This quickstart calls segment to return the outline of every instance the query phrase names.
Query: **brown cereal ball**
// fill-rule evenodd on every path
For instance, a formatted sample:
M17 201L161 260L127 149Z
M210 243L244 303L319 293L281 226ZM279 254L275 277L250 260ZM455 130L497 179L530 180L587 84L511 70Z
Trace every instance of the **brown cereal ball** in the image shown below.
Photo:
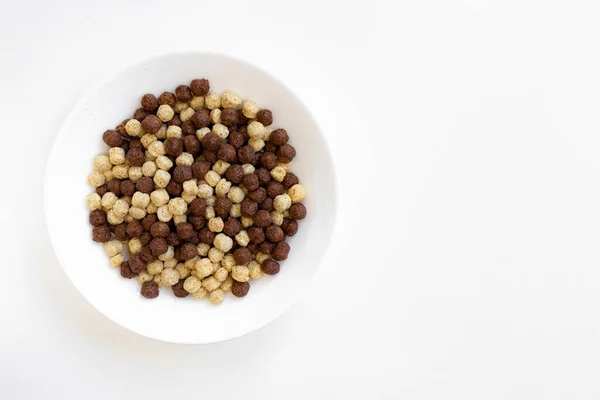
M287 143L289 139L289 137L285 129L278 129L274 131L273 131L270 136L268 141L277 146L279 146L283 145Z
M230 218L224 223L223 232L228 236L233 237L239 233L244 228L238 218Z
M126 154L126 160L133 166L141 167L145 161L145 156L144 151L138 148L130 148L130 149Z
M269 240L276 243L285 240L285 234L281 227L280 227L276 225L269 225L265 230L265 234L268 240ZM265 253L269 253L272 251L269 251Z
M300 203L296 203L298 204L292 204L289 209L289 215L291 219L296 220L300 220L305 218L307 214L307 212L306 207L302 204Z
M165 238L169 235L170 231L170 228L168 223L160 221L156 221L151 225L150 230L151 235L155 238Z
M123 138L127 138L128 136L125 126L128 121L128 119L124 120L115 128L115 130L116 132L120 134Z
M175 114L171 119L171 120L167 122L167 126L176 126L181 127L183 123L182 122L179 116Z
M107 220L107 218L106 213L102 210L95 210L90 212L89 217L89 222L92 226L96 227L98 226L105 225Z
M243 125L243 124L247 124L249 121L249 119L243 114L242 109L238 109L237 111L238 115L238 124Z
M207 244L212 245L214 241L216 234L211 231L207 228L204 228L200 230L199 234L199 238L201 242Z
M163 238L155 237L150 243L150 248L154 256L158 256L167 252L168 248L167 241Z
M144 150L144 147L140 139L132 139L130 142L130 149L137 149Z
M136 254L131 257L131 258L129 262L129 266L132 272L136 273L137 274L143 271L146 267L146 262L142 259L141 254Z
M288 163L292 161L294 158L296 154L295 148L288 144L284 144L278 148L277 153L278 160L284 163Z
M205 200L201 198L195 198L188 206L188 210L190 215L197 216L204 216L206 209L207 205L206 200Z
M108 189L116 195L119 196L123 195L122 194L120 187L120 185L122 181L118 179L111 179L107 184Z
M146 194L150 194L154 189L154 182L152 178L145 176L141 178L135 183L136 190Z
M174 94L170 92L163 92L159 97L157 101L159 105L170 105L168 106L174 107L177 100L175 94Z
M260 204L260 209L265 210L270 212L274 210L273 201L273 199L269 197L268 197L261 203Z
M126 230L128 223L122 223L117 225L113 227L113 232L116 238L117 239L121 241L126 241L130 239L130 237L127 232Z
M258 112L256 116L256 120L265 126L270 126L273 122L273 118L272 113L271 111L267 109L263 109Z
M238 121L238 114L236 109L230 108L224 108L221 113L221 123L229 128L236 125Z
M270 254L273 250L275 245L276 244L270 241L266 240L264 242L260 243L257 247L258 251L263 254Z
M215 213L222 218L226 218L228 216L232 206L232 201L226 197L218 197L215 202L214 209Z
M276 167L277 165L277 155L272 152L265 152L260 156L259 160L262 166L268 170L270 170Z
M222 160L226 162L230 163L234 161L236 157L236 149L231 145L226 143L221 145L220 144L219 150L218 148L217 155L218 159Z
M221 145L221 140L215 133L209 132L202 139L202 144L205 149L206 150L213 151L217 151Z
M153 237L152 236L150 233L150 232L145 231L140 237L140 241L143 246L149 245Z
M186 181L192 179L193 174L192 173L192 169L190 166L182 165L177 165L173 171L173 177L174 181L181 184Z
M190 135L194 135L195 133L196 128L195 128L193 123L191 120L187 120L187 121L182 122L180 126L181 126L182 131L183 135L187 136Z
M148 263L152 262L156 260L156 257L153 255L151 250L149 246L144 246L140 251L138 254L140 255L141 259L144 263Z
M237 150L243 146L245 141L244 135L237 131L231 131L228 137L228 143L230 144Z
M184 137L183 141L186 152L187 152L193 155L192 156L196 157L200 152L202 148L201 149L201 144L200 142L195 135L188 135Z
M191 223L179 223L176 228L178 237L178 238L186 241L192 238L192 237L196 235L194 229L194 228Z
M173 137L166 139L165 144L165 150L167 154L176 157L180 155L183 151L183 141L180 139Z
M133 238L139 238L142 234L144 231L144 229L142 225L139 221L134 219L128 223L127 224L126 231L129 236Z
M141 122L142 121L143 121L146 116L148 116L149 113L145 110L142 108L138 108L134 113L133 118Z
M132 197L136 190L137 190L136 183L128 179L124 180L120 183L120 190L123 195Z
M263 210L258 210L255 215L254 218L254 224L259 227L267 227L272 224L273 220L271 215L269 211Z
M286 236L293 236L297 233L298 229L298 224L295 220L289 219L284 219L281 225L281 227Z
M192 224L195 230L199 230L204 227L205 227L207 222L204 216L200 215L189 215L187 218L188 222Z
M256 188L258 189L248 192L248 197L253 201L258 202L256 203L261 203L267 198L266 189L261 187Z
M285 190L284 185L276 181L271 181L267 186L266 191L267 189L267 194L270 198L274 198L280 195L285 193Z
M235 184L237 184L241 183L244 176L244 171L242 166L238 164L236 164L228 168L225 174L226 179L231 182Z
M251 251L244 247L242 247L237 249L233 252L233 256L235 261L238 265L246 265L251 261L252 257Z
M105 184L98 186L96 189L96 193L101 197L109 191L108 186L107 184Z
M92 235L93 241L97 242L104 243L108 242L111 238L111 234L110 229L107 225L100 225L102 226L97 226L93 228Z
M254 171L257 176L259 180L259 184L261 185L265 185L269 183L271 179L270 172L265 168L260 168Z
M205 149L202 154L202 155L206 161L210 162L212 164L216 162L217 162L218 158L216 153L215 151L211 151L207 149Z
M247 217L253 217L256 213L258 210L258 204L255 202L247 198L242 201L241 206L241 212L242 216Z
M207 161L200 160L195 162L192 165L192 171L193 177L199 180L202 180L211 167L211 163Z
M129 265L129 262L123 262L120 267L120 272L121 276L125 278L130 279L134 278L137 274L132 271Z
M253 148L247 145L240 148L237 152L239 162L244 164L247 163L253 164L256 160L256 156L255 152Z
M156 134L162 125L162 121L155 115L152 114L145 117L142 122L142 127L145 133L150 134Z
M200 242L200 240L196 232L194 232L194 234L187 241L195 246L197 246Z
M185 279L180 279L176 284L171 287L173 292L173 293L176 297L183 298L187 297L189 294L189 292L183 288Z
M208 93L210 89L210 85L208 80L204 79L193 79L190 85L191 91L192 92L194 96L204 96Z
M277 149L277 146L270 142L266 142L264 147L263 150L263 151L268 152L276 153Z
M141 104L143 109L149 112L153 112L157 109L159 105L158 101L154 95L152 94L146 94L142 97L141 102Z
M186 103L188 102L193 98L192 93L189 87L185 85L181 85L176 88L175 93L178 102Z
M272 256L274 260L279 261L287 260L290 249L289 243L283 241L278 243L275 247L272 252Z
M181 242L176 232L170 232L166 239L169 246L171 246L175 247L180 245L182 243Z
M119 147L122 145L123 141L123 137L117 131L113 130L108 130L104 132L103 137L103 141L110 147Z
M184 243L180 248L180 255L182 260L190 260L194 258L197 254L197 250L195 245L191 243Z
M295 174L291 172L287 172L282 183L283 184L285 189L287 190L293 186L299 183L299 179L298 178Z
M143 227L145 231L150 231L151 227L154 223L158 221L158 218L156 214L147 214L141 221L142 227Z
M254 173L250 173L252 174L248 174L243 177L242 182L244 186L248 191L252 191L257 189L259 186L259 180L256 174Z
M265 259L261 265L261 269L264 273L269 275L273 275L277 274L280 270L280 264L272 259Z
M183 185L180 183L176 182L172 179L167 186L166 189L167 193L172 197L180 197L183 192Z
M153 281L147 281L142 284L141 291L141 295L146 298L151 299L158 297L159 293L159 288L157 283Z
M258 245L251 243L246 246L249 250L250 250L252 255L255 256L258 252Z
M249 237L252 244L257 244L261 243L265 240L265 236L264 231L263 229L257 226L251 226L247 231Z
M200 109L195 112L190 119L190 121L196 129L204 128L209 126L211 122L210 113L207 109Z
M249 291L251 285L247 282L239 282L234 280L231 287L231 291L234 296L239 297L243 297L247 295Z

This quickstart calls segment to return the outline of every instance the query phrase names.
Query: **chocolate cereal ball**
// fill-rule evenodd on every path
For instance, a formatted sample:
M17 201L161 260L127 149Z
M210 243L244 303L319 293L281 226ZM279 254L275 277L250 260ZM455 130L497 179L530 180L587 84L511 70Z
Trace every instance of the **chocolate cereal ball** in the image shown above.
M280 270L280 264L272 259L265 259L261 265L261 269L265 274L269 275L273 275L277 274Z
M136 187L136 183L128 179L124 179L120 184L120 190L123 195L129 196L131 197L135 193L137 189Z
M260 156L259 160L262 166L268 170L270 170L276 167L277 165L277 156L275 153L271 152L265 152Z
M110 229L107 225L103 225L99 226L93 227L92 234L93 241L97 242L104 243L108 242L111 238L111 234Z
M258 210L258 204L255 202L249 199L244 199L241 204L241 215L245 217L253 217L256 213Z
M236 125L238 121L238 114L236 109L230 108L224 108L221 113L221 118L220 116L221 122L222 124L228 127L231 127Z
M212 245L214 241L216 234L211 231L207 228L200 229L199 236L201 243Z
M261 243L265 240L265 236L264 231L263 229L257 226L251 226L247 231L249 237L252 244L257 244Z
M251 285L247 282L239 282L234 280L231 287L231 291L234 296L238 297L242 297L246 296L249 291Z
M187 218L188 222L193 225L194 229L197 231L205 227L207 222L204 216L200 215L189 215Z
M226 143L221 145L220 146L217 152L217 156L219 160L222 160L229 163L233 162L236 157L236 149L231 145Z
M141 122L149 113L145 110L143 108L139 108L134 112L133 119L135 119Z
M247 145L240 148L237 152L239 162L244 164L247 163L253 164L256 160L256 157L255 152L253 148Z
M123 141L123 137L117 131L113 130L108 130L104 132L103 137L103 141L110 147L119 147L122 145Z
M196 216L204 216L206 209L207 205L206 200L205 200L201 198L196 198L190 202L188 208L189 215L190 214Z
M103 210L95 210L90 212L89 217L89 222L92 226L96 227L98 226L105 225L107 221L106 214Z
M183 298L187 297L190 293L188 291L184 289L184 279L180 279L176 284L171 287L173 292L173 293L176 297Z
M210 85L208 80L204 79L195 79L191 81L190 87L192 92L194 96L204 96L208 93L210 89Z
M202 139L202 144L205 149L206 150L213 151L217 151L221 145L221 140L215 133L209 132Z
M141 102L141 104L143 109L149 112L153 112L157 109L159 105L158 101L154 95L152 94L146 94L142 97Z
M223 232L228 236L233 237L239 233L243 228L243 227L239 219L235 218L230 218L224 223Z
M136 190L146 194L151 194L154 189L154 182L152 178L145 176L141 178L135 183L135 186Z
M126 231L129 236L133 238L139 238L142 234L144 231L142 224L137 220L134 219L128 223L127 224Z
M182 183L188 180L192 179L193 174L192 173L192 169L190 166L182 165L177 165L173 171L173 179L178 183Z
M162 122L156 115L150 114L143 119L142 123L142 127L145 133L150 134L156 134L162 125Z
M298 178L295 174L291 172L287 172L286 175L283 180L282 183L283 184L285 189L287 190L293 186L299 183L299 179Z
M293 236L297 233L298 229L298 223L294 220L288 219L284 219L281 225L281 227L286 236Z
M172 107L174 107L176 103L176 97L174 93L168 92L163 92L159 97L157 101L159 105L168 105Z
M183 140L185 150L193 156L197 156L200 152L202 148L201 146L201 142L199 141L195 135L186 135Z
M120 273L123 278L131 279L135 277L137 274L132 271L129 265L129 262L123 262L120 267Z
M183 135L191 135L195 134L195 129L193 122L190 120L188 120L181 123L181 127Z
M257 189L259 186L259 180L256 174L252 173L245 175L242 180L242 182L244 186L248 191L252 191Z
M274 210L273 201L273 199L269 197L268 197L261 203L260 204L260 209L265 210L271 212Z
M175 247L180 245L182 243L181 242L176 232L170 232L166 239L169 246L171 246Z
M183 185L180 183L176 182L172 179L167 186L166 189L167 193L172 197L180 197L183 191Z
M168 249L167 241L163 238L159 238L155 237L150 243L150 248L154 256L158 256L165 253Z
M168 223L160 221L156 221L151 225L150 230L151 235L155 238L167 238L170 232L170 228Z
M133 166L141 167L145 161L145 156L144 151L138 148L130 148L130 149L126 154L126 160ZM133 140L132 143L134 142Z
M236 164L228 168L225 174L226 179L231 182L235 184L237 184L241 183L244 176L244 171L242 166L238 164Z
M140 139L133 139L129 142L130 144L130 148L133 149L133 148L142 150L143 152L144 148L144 147Z
M230 144L237 150L243 146L245 140L244 135L237 131L231 131L227 139L229 144Z
M285 240L285 236L284 232L282 228L276 225L269 225L265 230L265 234L268 240L276 243Z
M192 164L192 171L193 177L199 180L202 180L211 167L211 163L207 161L202 160L198 160Z
M274 260L279 261L287 260L290 249L290 248L289 244L283 241L278 243L275 247L272 252L272 256Z
M289 139L289 137L285 129L278 129L274 131L273 131L269 137L269 142L277 146L279 146L283 145L287 143Z
M182 126L182 122L179 116L175 114L171 119L171 120L167 122L167 126L176 126L180 127Z
M156 214L147 214L141 221L141 223L145 231L149 231L151 228L152 224L159 220Z
M265 126L270 126L273 122L273 118L272 113L270 110L264 109L258 112L256 116L256 120Z
M284 185L276 181L272 181L266 186L267 195L271 198L275 199L274 198L280 195L285 193L285 190Z
M189 102L192 98L192 93L189 87L185 85L181 85L176 88L175 93L178 102L186 103Z
M180 155L183 151L183 141L180 139L173 137L171 137L165 140L165 150L167 154L176 157Z
M153 237L152 236L150 233L150 232L145 231L140 237L140 241L143 246L149 245Z
M258 202L256 203L261 203L265 200L267 196L266 189L262 187L258 187L257 189L252 191L248 192L248 197L253 201Z
M130 239L130 237L127 232L126 230L128 223L124 223L126 222L114 226L113 232L116 238L117 239L121 241L126 241Z
M141 254L134 254L130 259L129 264L130 270L136 274L137 274L141 272L146 268L146 264L147 264L142 258Z
M278 160L284 163L288 163L292 161L294 158L296 154L295 148L288 144L283 144L285 145L282 145L278 148L277 153Z
M254 218L254 224L259 227L268 227L273 221L272 217L270 213L270 212L263 210L258 210L255 215Z
M147 246L143 246L139 253L140 256L145 263L148 263L153 261L157 258L156 257L152 252L151 248L148 244Z
M122 181L118 179L111 179L107 184L108 189L116 195L119 196L123 195L122 194L120 187L120 185Z
M190 260L194 258L197 254L197 250L195 245L191 243L184 243L180 248L180 253L181 259L186 260Z
M251 261L252 257L251 251L244 247L242 247L237 249L233 252L233 256L235 261L238 265L246 265Z
M270 241L266 240L264 242L260 243L257 247L259 252L263 253L264 254L270 254L272 251L275 245L276 244Z
M211 122L210 113L208 110L204 109L200 109L195 112L190 119L190 121L196 129L204 128L209 126Z
M101 197L109 191L108 186L107 184L105 184L98 186L96 189L96 193Z
M295 204L292 204L289 209L289 216L294 220L300 220L305 218L307 214L306 208L303 204L299 203Z
M211 164L215 163L218 159L216 152L217 151L211 151L207 149L205 149L202 154L202 155L206 161L210 162Z
M215 213L222 218L226 218L229 214L230 211L232 207L232 201L226 197L218 197L215 202L214 209Z
M254 174L255 173L259 179L259 184L261 185L265 185L269 183L271 179L271 177L269 172L270 171L265 168L260 168L256 170L255 170Z
M146 298L151 299L158 297L159 293L159 289L157 283L153 281L143 282L141 289L141 295Z
M178 238L186 241L190 239L194 236L195 236L195 232L193 227L191 223L179 223L176 228L178 237Z

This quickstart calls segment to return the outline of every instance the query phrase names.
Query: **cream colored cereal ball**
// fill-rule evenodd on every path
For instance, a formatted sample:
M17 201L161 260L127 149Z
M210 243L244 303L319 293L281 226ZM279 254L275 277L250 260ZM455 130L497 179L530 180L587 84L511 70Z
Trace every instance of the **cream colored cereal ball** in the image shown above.
M299 203L306 199L307 195L307 191L306 189L303 185L299 184L295 184L290 188L288 190L288 195L290 196L292 203Z
M176 165L178 165L191 166L194 162L195 161L193 155L190 155L192 154L186 152L182 152L176 159Z
M158 256L158 259L164 262L169 260L174 259L174 247L172 246L168 246L167 251L164 253Z
M112 267L117 267L121 265L125 260L122 254L118 254L110 258L110 263Z
M106 192L102 197L102 207L105 209L112 209L115 203L118 199L118 198L114 193L110 192Z
M125 164L120 164L122 165L117 165L113 167L112 171L114 178L120 179L124 179L128 178L128 174L129 166Z
M188 107L180 113L180 118L182 122L188 121L194 114L195 112L194 108Z
M169 199L169 197L168 192L164 189L158 189L151 192L150 196L152 203L156 205L158 207L162 206L168 203Z
M174 125L172 125L167 128L166 135L167 138L177 138L181 139L183 135L182 133L182 129L178 126Z
M222 260L224 256L224 252L219 249L215 247L213 247L209 250L208 257L213 263L218 263Z
M212 196L213 194L214 188L209 185L205 183L204 184L200 184L198 187L197 196L201 198L206 199Z
M222 178L218 183L215 188L215 192L218 197L225 197L230 189L232 184L228 181L226 179Z
M221 282L217 280L214 276L210 276L205 278L202 280L202 287L210 291L217 289L221 284Z
M160 139L164 139L166 138L167 126L166 124L162 124L158 131L156 133L156 137Z
M128 171L128 176L131 181L136 182L143 176L142 169L141 167L132 167L134 166L130 167Z
M216 289L210 293L209 298L210 302L216 305L220 304L224 301L225 297L225 292L221 289Z
M273 220L273 224L280 226L283 222L284 218L284 214L278 211L275 210L271 212L271 215Z
M96 187L98 187L104 184L106 180L102 172L98 171L99 170L94 170L88 177L88 182L91 186Z
M124 217L123 218L123 222L129 223L130 222L134 220L134 219L130 213L129 213Z
M234 258L232 254L226 254L221 262L221 266L224 267L227 271L231 271L231 269L236 263Z
M246 217L242 216L241 219L242 226L245 228L248 228L252 226L253 224L253 218L250 217Z
M112 147L114 148L109 149L109 161L114 165L119 165L125 163L125 152L123 148L119 147Z
M126 216L128 213L129 209L129 205L127 201L122 199L118 199L113 206L112 210L117 216L122 218Z
M237 265L232 268L232 270L231 275L233 279L239 282L247 282L249 279L249 271L248 267L244 266Z
M229 134L229 130L225 125L219 124L214 124L212 130L212 132L218 136L219 138L223 140L227 138Z
M189 293L193 293L195 292L201 288L202 283L198 278L191 276L184 280L183 288Z
M249 123L247 127L247 132L249 137L251 138L255 138L259 139L262 138L264 130L264 125L261 123L257 121L252 121L254 122Z
M230 212L230 216L236 218L242 217L241 216L241 204L233 204L231 209Z
M222 231L224 227L224 223L221 217L212 217L208 222L208 227L210 231L217 233Z
M232 284L233 284L233 280L230 275L221 283L220 289L224 291L225 292L231 292Z
M177 264L178 264L178 260L174 258L171 258L171 259L164 261L164 268L176 268Z
M203 243L201 243L197 245L197 251L198 255L203 256L203 257L207 256L209 251L211 247L210 245Z
M265 143L263 139L261 138L250 138L248 142L248 144L255 152L259 152L261 150L265 147Z
M227 197L234 203L238 204L242 202L244 200L245 196L243 189L237 186L231 186L227 193Z
M242 166L244 174L247 175L255 172L255 167L251 164L243 164Z
M204 106L204 97L202 96L194 96L190 102L190 107L197 111L198 110L202 109Z
M147 161L143 164L142 169L142 174L147 177L153 177L158 169L157 164L153 161Z
M123 217L120 216L115 213L112 209L107 212L107 221L112 225L117 225L123 222L124 221Z
M140 140L143 146L143 147L147 149L151 143L157 140L157 137L153 134L144 134L141 138Z
M174 285L178 282L180 278L178 273L175 269L171 268L164 268L161 273L161 282L166 285L170 286Z
M109 171L104 171L102 172L105 178L106 182L107 182L111 181L114 177L112 170L107 170Z
M265 142L269 140L270 138L270 136L273 130L272 126L265 126L264 129L262 138Z
M163 262L160 260L155 260L147 264L147 270L151 275L160 274L162 271L164 267Z
M173 220L176 225L187 222L187 217L184 213L183 215L175 215L173 216Z
M129 240L128 244L129 252L132 254L136 254L140 252L143 246L139 238L133 238Z
M159 207L157 211L157 216L160 221L164 222L168 222L172 219L173 215L172 214L169 210L168 205L164 205Z
M189 260L186 260L183 265L190 269L195 268L195 263L201 259L197 256L195 256L195 257Z
M198 192L198 188L196 180L192 180L194 179L183 182L183 191L184 193L196 195Z
M249 244L250 240L250 239L246 231L245 230L241 230L235 237L235 239L238 244L243 247L245 247Z
M207 127L205 127L197 130L196 133L197 138L201 141L205 135L211 132L211 129Z
M204 104L205 102L205 107L209 109L210 110L220 107L221 103L221 99L219 95L215 92L211 91L205 97Z
M273 206L276 211L283 212L289 209L292 203L291 197L287 194L285 193L275 197L273 201Z
M158 109L156 114L158 117L162 122L166 122L170 121L173 117L175 113L173 109L170 105L164 104L160 105Z
M91 193L93 194L88 195L86 199L87 206L90 211L98 210L102 208L102 200L100 196L96 193Z
M156 158L155 162L157 167L160 169L167 171L172 168L173 164L173 162L167 157L163 155L161 155Z
M140 121L139 121L135 119L131 119L125 124L125 129L128 135L136 137L140 136L142 132L142 127Z
M94 168L102 172L111 170L112 166L112 164L109 159L109 157L105 154L101 154L94 157L93 162Z
M166 154L166 150L163 142L161 141L156 141L152 143L151 143L148 148L148 152L155 157L161 156Z
M145 156L146 160L155 161L157 157L155 153L152 153L148 150L145 151Z
M135 219L139 220L145 217L147 213L145 209L143 208L132 206L129 210L129 214Z
M250 100L246 100L243 105L242 108L242 112L247 118L252 119L256 118L257 114L260 110L258 106L254 101Z
M266 254L264 254L260 252L259 251L256 255L256 260L257 262L262 264L266 259L270 258L270 256Z
M215 187L219 181L220 181L221 177L218 173L212 170L211 170L206 173L204 179L210 186Z
M205 218L209 220L213 218L215 218L216 214L215 215L214 207L212 206L207 206L205 213Z
M206 199L207 206L209 206L214 207L216 200L216 196L211 196Z
M208 291L204 288L201 287L201 288L192 294L192 298L196 300L201 300L207 297Z
M221 122L221 110L218 108L214 108L210 113L210 118L213 124L220 124Z
M198 277L201 279L208 276L212 274L213 268L212 261L208 258L203 258L199 260L194 264L194 268Z
M230 164L222 160L217 160L214 164L212 168L212 170L216 172L220 175L226 174L225 173L230 166Z
M154 176L153 180L156 186L160 188L165 188L168 184L170 182L171 176L167 171L160 169L161 170L157 170Z
M133 194L132 199L132 204L134 207L145 208L147 207L150 201L150 196L146 193L140 192L138 191Z
M241 97L236 93L230 90L223 92L223 98L222 96L221 104L223 108L233 108L235 109L239 107L242 103Z
M187 204L182 198L178 197L177 197L170 200L169 199L168 207L169 211L175 216L177 216L184 215L187 211Z
M137 279L140 284L151 281L153 280L153 276L149 274L145 269L144 271L142 271L138 274Z
M249 277L254 280L259 279L262 275L262 271L259 263L253 260L249 263L248 267L249 271Z
M215 278L219 281L222 282L226 279L228 275L228 271L223 267L221 267L217 269L217 270L214 274Z
M104 249L106 254L109 258L121 253L123 250L123 245L120 241L116 240L110 240L104 244Z
M233 240L228 236L222 233L220 233L216 235L216 236L213 243L215 247L224 252L228 252L232 248L233 244Z
M180 113L179 114L188 108L190 108L189 107L188 103L184 103L177 101L174 107L175 114L176 113Z
M182 192L181 198L188 204L189 204L197 197L196 194L191 194L184 192L183 194Z
M283 167L278 165L270 171L270 174L273 179L279 182L283 181L286 175L286 171Z
M185 279L190 276L191 270L186 265L182 263L178 263L175 267L179 275L180 279Z

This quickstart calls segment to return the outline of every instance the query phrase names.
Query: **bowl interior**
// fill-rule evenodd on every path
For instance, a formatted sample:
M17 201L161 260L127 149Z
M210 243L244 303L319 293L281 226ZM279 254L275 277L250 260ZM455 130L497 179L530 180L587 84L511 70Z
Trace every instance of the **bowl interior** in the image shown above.
M186 52L158 56L132 66L118 74L80 102L65 123L56 140L48 162L45 181L45 213L50 237L58 259L71 281L89 302L111 320L136 333L160 340L181 343L209 343L237 337L262 327L278 317L296 301L313 276L328 245L334 222L336 193L332 160L323 136L309 111L295 95L279 81L264 71L245 62L218 54ZM100 138L106 129L111 129L133 114L143 94L171 91L179 84L187 84L196 77L207 77L214 91L235 90L244 99L251 98L261 106L273 110L274 128L283 127L290 133L290 143L297 148L297 156L290 166L308 190L309 196L305 202L308 212L307 218L301 222L298 234L289 240L291 248L290 257L282 263L281 273L273 277L265 276L253 282L248 297L238 299L229 294L221 305L215 306L206 301L174 298L170 290L162 289L158 299L146 300L140 296L138 282L120 277L118 268L111 267L101 245L92 241L85 198L93 190L87 183L87 175L92 171L92 157L108 150Z

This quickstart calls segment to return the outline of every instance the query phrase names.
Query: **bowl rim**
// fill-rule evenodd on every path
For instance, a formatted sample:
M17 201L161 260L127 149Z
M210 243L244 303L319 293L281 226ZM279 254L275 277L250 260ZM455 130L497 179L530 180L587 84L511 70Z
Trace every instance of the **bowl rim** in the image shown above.
M105 76L94 85L77 101L61 124L58 132L52 140L52 144L47 156L43 180L42 197L45 229L47 234L54 254L63 272L76 290L97 312L116 325L139 336L166 343L181 344L208 344L224 342L243 337L251 333L259 331L281 317L297 304L313 283L321 267L321 263L327 258L332 248L333 239L336 235L338 225L338 197L338 172L335 166L335 154L329 141L313 112L295 91L276 76L266 69L240 56L211 51L187 49L179 49L163 52L150 54L127 64L123 67ZM283 87L305 108L308 117L317 128L317 132L322 138L325 149L331 160L332 174L331 199L333 214L330 221L331 231L327 246L320 258L319 265L302 290L273 318L242 334L232 335L226 335L221 339L198 342L171 340L124 326L114 320L92 302L64 267L62 257L56 250L55 240L50 230L48 202L49 190L49 166L55 156L56 150L72 121L86 103L104 87L121 74L155 60L174 55L209 55L231 60L258 70Z

